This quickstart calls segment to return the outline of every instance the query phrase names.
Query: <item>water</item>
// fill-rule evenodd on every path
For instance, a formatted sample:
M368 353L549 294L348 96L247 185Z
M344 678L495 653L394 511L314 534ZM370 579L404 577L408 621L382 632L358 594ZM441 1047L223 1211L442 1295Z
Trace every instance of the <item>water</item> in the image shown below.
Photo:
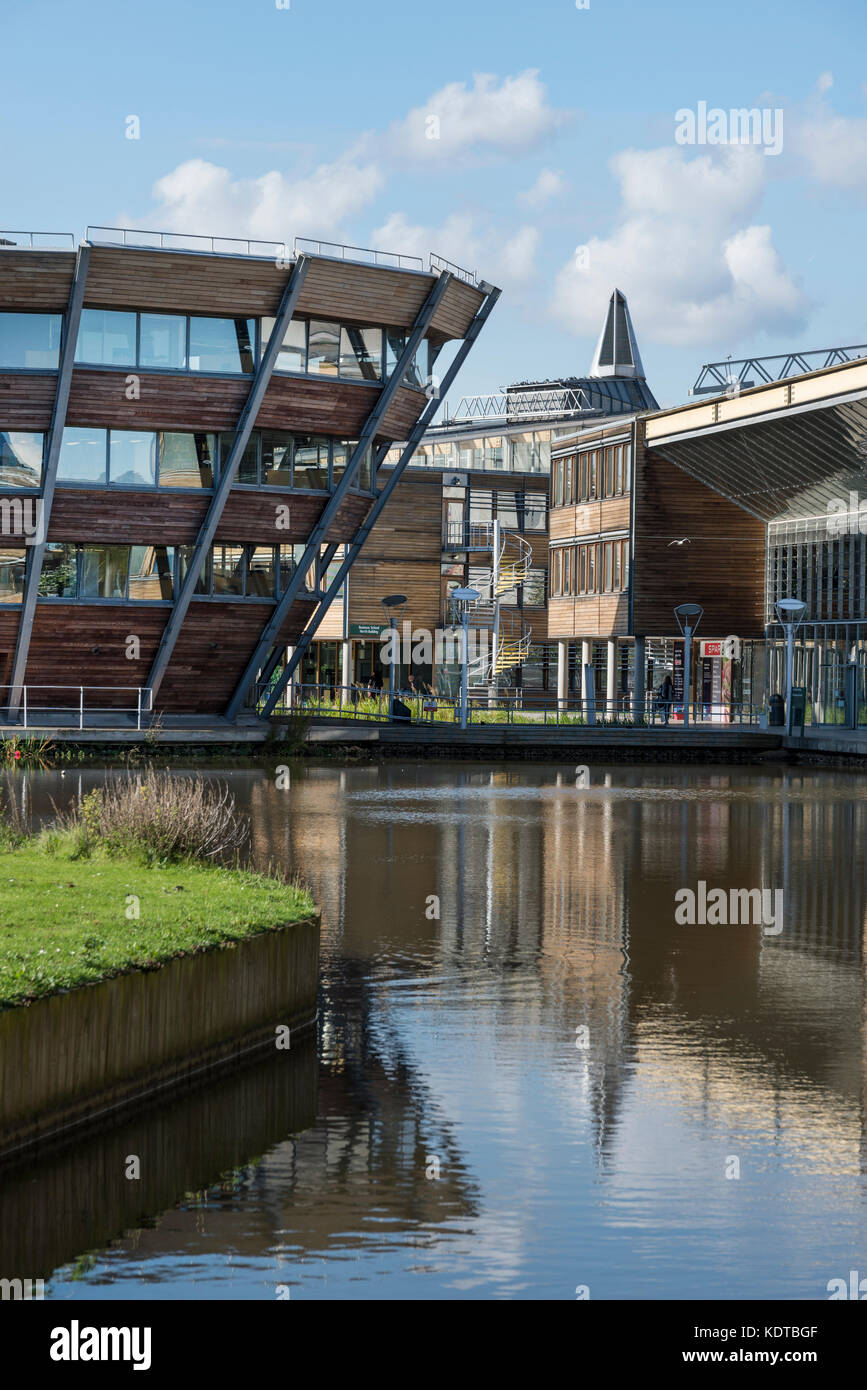
M589 787L576 788L574 768L429 763L329 765L293 767L290 790L277 790L270 769L221 772L253 819L255 858L289 866L308 882L323 910L320 1038L73 1146L57 1157L8 1176L0 1188L0 1224L7 1256L46 1278L53 1298L573 1298L583 1284L594 1298L828 1298L827 1281L867 1269L867 1162L864 957L866 788L857 773L747 768L591 767ZM783 927L677 925L673 894L701 880L710 888L783 888ZM30 774L25 792L37 814L103 778L102 773ZM143 1179L135 1186L116 1177L130 1152L143 1156Z

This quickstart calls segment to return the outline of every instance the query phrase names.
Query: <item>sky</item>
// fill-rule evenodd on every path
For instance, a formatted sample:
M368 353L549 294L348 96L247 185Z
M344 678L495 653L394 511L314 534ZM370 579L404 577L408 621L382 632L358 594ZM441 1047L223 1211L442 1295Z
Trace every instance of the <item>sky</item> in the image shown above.
M0 23L0 228L73 232L78 240L92 224L287 241L298 235L420 255L434 251L502 287L503 296L461 373L459 395L495 391L511 381L584 374L589 368L609 296L616 284L627 296L649 382L662 406L682 402L705 361L867 342L864 273L867 218L867 7L863 0L727 0L726 5L646 0L442 0L401 5L394 0L149 0L145 6L110 0L32 0L6 8ZM729 113L745 108L763 113L764 125L746 138Z

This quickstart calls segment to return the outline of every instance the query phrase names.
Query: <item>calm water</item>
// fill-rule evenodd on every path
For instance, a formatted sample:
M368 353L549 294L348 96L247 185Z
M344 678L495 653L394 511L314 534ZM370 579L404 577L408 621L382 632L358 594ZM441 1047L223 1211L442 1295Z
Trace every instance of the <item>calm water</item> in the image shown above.
M298 767L286 792L260 770L222 773L254 821L256 859L287 865L309 882L324 915L319 1039L76 1145L60 1157L9 1176L0 1190L3 1267L48 1278L54 1298L277 1298L348 1298L573 1297L586 1284L593 1298L827 1298L827 1281L867 1267L867 1073L864 950L867 783L855 773L591 767L589 788L576 789L573 767L411 764ZM784 889L783 931L774 936L755 926L678 926L673 894L700 881L711 887ZM26 787L37 815L104 774L31 775ZM144 1158L141 1183L118 1182L124 1157L133 1151Z

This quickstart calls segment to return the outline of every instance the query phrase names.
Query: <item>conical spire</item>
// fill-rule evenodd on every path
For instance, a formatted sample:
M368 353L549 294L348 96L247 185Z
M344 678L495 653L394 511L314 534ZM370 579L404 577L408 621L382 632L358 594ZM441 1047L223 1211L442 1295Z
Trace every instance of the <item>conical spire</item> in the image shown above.
M615 288L611 296L603 328L597 345L589 375L596 378L623 377L645 380L645 375L626 299L622 292Z

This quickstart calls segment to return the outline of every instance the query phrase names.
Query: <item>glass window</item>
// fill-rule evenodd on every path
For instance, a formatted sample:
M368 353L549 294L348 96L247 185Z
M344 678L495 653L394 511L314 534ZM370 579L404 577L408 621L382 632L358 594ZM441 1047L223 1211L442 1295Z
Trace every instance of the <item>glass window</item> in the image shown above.
M157 436L155 432L138 430L128 431L110 430L109 481L112 485L132 487L155 486L156 480Z
M597 546L593 545L587 547L587 591L591 593L596 593L596 584Z
M186 320L184 316L142 313L140 317L140 342L139 365L145 367L160 368L170 370L183 370L187 367L186 350Z
M621 587L623 591L629 588L629 541L625 539L622 543L621 576Z
M213 595L233 595L244 596L245 547L241 546L222 546L218 545L213 547L212 557L213 571Z
M134 366L136 362L136 312L95 309L82 309L75 358L75 362L112 366Z
M546 494L542 493L524 493L524 531L545 531L547 519Z
M44 437L42 433L22 432L0 432L0 487L5 489L14 488L36 488L40 486L43 459Z
M292 436L284 432L262 431L262 481L267 485L289 487L291 483L291 470Z
M329 439L321 436L299 436L295 440L295 450L293 484L295 488L306 488L316 490L328 490L328 453Z
M336 323L315 320L311 320L309 326L308 373L337 376L339 370L340 326Z
M605 592L611 592L613 588L613 543L607 542L603 546L604 554L604 582L603 587Z
M106 481L107 430L67 427L63 431L58 467L58 482L73 482L104 486Z
M523 603L525 607L540 608L545 606L545 592L546 572L544 568L530 568L528 576L523 586Z
M238 373L252 373L254 369L255 339L256 324L253 318L216 318L191 316L190 324L189 366L191 371Z
M77 547L72 544L51 543L46 545L38 591L39 595L45 597L75 597L77 590Z
M386 329L386 342L387 346L386 365L386 373L387 377L391 376L408 342L410 335L407 331L398 329ZM403 384L420 389L423 387L423 379L419 368L416 354L405 371Z
M340 375L351 379L380 380L382 373L382 351L383 337L382 330L378 328L362 328L351 326L342 326L340 334Z
M129 599L137 601L147 601L172 600L173 594L174 548L161 546L132 546L130 550L129 573Z
M290 543L279 546L279 586L281 595L285 591L296 567L295 551L296 547Z
M180 586L184 584L193 556L195 547L191 545L178 547L178 577ZM209 553L203 561L194 591L196 595L207 595L210 591L211 557Z
M273 546L249 546L248 551L248 567L246 591L248 596L275 597L276 586L275 553Z
M372 474L372 464L373 452L371 446L365 451L359 464L355 479L354 486L365 491L370 491L373 485ZM355 443L349 445L350 450L354 449Z
M211 433L160 432L158 437L159 485L165 487L196 488L212 488L214 481L214 467L216 452L216 436Z
M282 345L278 353L275 370L279 372L305 373L307 369L307 321L293 318L285 332ZM272 316L261 319L261 351L265 351L276 321Z
M127 595L127 586L129 563L129 546L88 546L81 549L80 597L85 598L102 598L125 599Z
M621 587L621 560L622 542L614 542L613 549L613 562L614 566L613 585L614 591L619 591Z
M517 530L519 525L518 517L517 498L515 493L500 492L496 492L497 517L503 527L513 530Z
M26 547L10 547L0 543L0 604L21 604L26 564Z
M236 483L249 484L257 484L259 480L258 473L259 434L253 430L250 436L244 450L235 478ZM234 433L228 432L220 434L220 452L221 468L227 465L234 442L235 437Z
M61 314L15 313L0 313L0 369L19 369L56 370L59 366L62 320Z

